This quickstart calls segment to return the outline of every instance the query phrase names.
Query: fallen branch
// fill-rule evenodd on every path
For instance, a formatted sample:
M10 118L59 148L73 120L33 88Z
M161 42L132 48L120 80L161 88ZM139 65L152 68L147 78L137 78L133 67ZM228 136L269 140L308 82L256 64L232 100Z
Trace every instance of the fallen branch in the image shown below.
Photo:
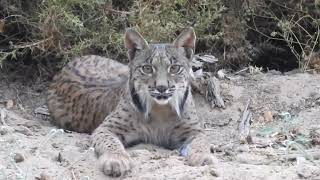
M215 107L216 106L220 108L225 108L224 100L223 99L221 95L220 84L219 80L215 77L211 75L208 73L204 73L202 77L197 78L191 82L192 89L202 95L206 97L205 98L211 106L211 107Z
M212 76L213 77L209 77L208 82L207 88L206 95L207 100L210 102L212 107L216 106L220 108L225 108L225 106L223 98L221 96L220 83L219 81L216 77Z
M240 143L246 143L251 144L253 143L252 138L250 134L250 128L252 117L252 112L248 109L251 101L250 98L247 102L246 106L243 112L239 126L239 131Z

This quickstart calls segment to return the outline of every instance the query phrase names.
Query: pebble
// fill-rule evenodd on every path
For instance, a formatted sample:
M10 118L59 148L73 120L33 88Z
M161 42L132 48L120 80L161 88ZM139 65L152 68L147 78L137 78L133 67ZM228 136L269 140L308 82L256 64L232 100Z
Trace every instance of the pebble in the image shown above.
M213 177L219 177L219 173L216 171L218 170L212 169L211 168L210 173Z
M14 101L12 100L8 100L6 103L6 107L7 109L11 109L14 105Z
M273 120L273 113L270 111L266 111L266 113L265 111L263 115L265 122L272 122Z
M237 147L236 146L236 151L239 152L249 152L250 150L249 146L247 145L241 145Z
M12 127L4 125L3 125L1 126L0 127L0 135L5 135L9 133L12 133L14 130Z
M37 180L51 180L50 176L43 173L41 173L40 176L35 178Z
M7 128L4 126L0 126L0 135L4 135L8 133L8 128Z
M315 178L320 176L320 168L316 166L315 166L310 163L306 161L306 162L303 163L299 163L297 169L297 174L300 178L309 179L316 179L318 178Z
M24 161L24 157L21 155L23 154L17 153L14 155L14 159L16 163L19 163Z
M23 134L27 136L32 136L33 134L33 132L31 130L24 126L18 126L16 127L15 128L15 132L17 132Z
M59 148L59 144L57 143L53 143L50 145L54 148L58 149Z

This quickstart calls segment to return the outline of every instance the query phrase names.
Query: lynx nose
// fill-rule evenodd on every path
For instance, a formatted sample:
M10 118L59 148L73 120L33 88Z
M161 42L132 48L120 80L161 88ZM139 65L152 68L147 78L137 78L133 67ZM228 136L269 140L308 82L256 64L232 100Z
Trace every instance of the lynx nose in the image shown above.
M156 88L159 93L165 93L168 88L167 87L167 86L160 85L162 86L157 86Z

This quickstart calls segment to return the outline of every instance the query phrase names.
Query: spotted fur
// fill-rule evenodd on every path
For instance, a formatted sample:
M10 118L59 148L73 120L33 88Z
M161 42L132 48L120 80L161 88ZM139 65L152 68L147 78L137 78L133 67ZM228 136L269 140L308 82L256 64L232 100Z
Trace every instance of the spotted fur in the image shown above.
M49 89L48 106L55 123L61 127L80 132L92 132L92 143L99 158L102 170L106 175L115 177L122 176L129 172L132 167L130 157L124 148L140 143L150 143L170 149L183 149L182 154L186 156L188 163L192 165L212 164L215 160L211 154L199 122L192 97L190 84L191 78L191 61L193 54L195 42L195 34L192 28L186 28L172 44L148 44L139 33L131 29L127 30L125 36L125 44L128 50L129 67L108 59L95 56L87 56L70 62L55 79Z
M79 132L84 132L91 133L116 106L124 89L124 84L128 79L127 74L129 70L127 66L121 64L115 61L97 56L90 55L78 58L66 65L60 73L54 77L53 81L49 87L47 104L54 123L59 126L69 130L73 130Z

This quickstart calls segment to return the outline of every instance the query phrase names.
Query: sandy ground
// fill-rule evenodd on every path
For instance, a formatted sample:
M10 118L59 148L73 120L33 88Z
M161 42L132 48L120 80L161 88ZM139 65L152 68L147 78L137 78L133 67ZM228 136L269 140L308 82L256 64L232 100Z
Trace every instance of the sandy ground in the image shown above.
M283 75L277 72L271 72L264 74L244 74L235 76L231 75L229 79L221 80L222 93L226 103L226 109L210 108L201 95L195 95L199 115L202 119L212 147L213 152L220 162L217 166L189 167L183 157L179 156L178 151L171 151L150 145L139 145L129 150L135 165L131 173L122 179L164 180L177 179L189 180L196 179L202 180L211 179L241 179L245 180L258 179L320 179L320 122L320 75L293 73ZM41 180L58 179L96 180L105 179L110 179L101 173L97 165L97 160L89 143L89 135L63 131L50 124L49 119L34 113L34 109L45 105L45 90L48 84L47 82L31 82L13 81L4 75L0 75L0 105L0 180L6 179L11 180L21 179L26 180L37 179ZM253 121L251 126L252 144L240 144L238 127L240 118L248 99L252 99L250 108L253 113ZM291 117L285 116L284 112L288 112Z

